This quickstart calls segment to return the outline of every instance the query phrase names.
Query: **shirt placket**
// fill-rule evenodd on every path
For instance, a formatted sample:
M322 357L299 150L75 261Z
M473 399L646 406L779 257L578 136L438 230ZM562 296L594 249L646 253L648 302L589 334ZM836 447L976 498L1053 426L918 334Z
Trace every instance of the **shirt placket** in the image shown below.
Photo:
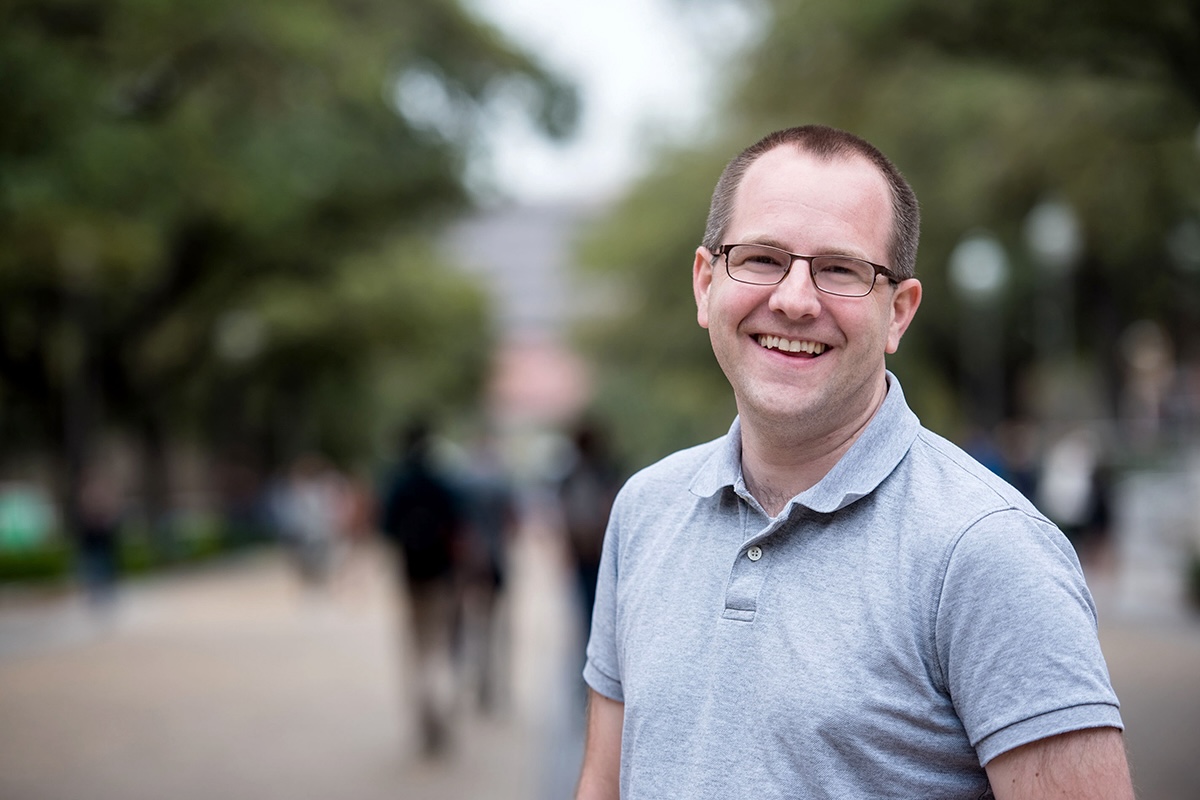
M787 515L768 521L764 528L762 524L765 518L757 504L744 499L739 503L740 525L742 542L735 556L726 590L722 618L745 622L753 622L757 610L758 598L772 561L772 537L784 523Z

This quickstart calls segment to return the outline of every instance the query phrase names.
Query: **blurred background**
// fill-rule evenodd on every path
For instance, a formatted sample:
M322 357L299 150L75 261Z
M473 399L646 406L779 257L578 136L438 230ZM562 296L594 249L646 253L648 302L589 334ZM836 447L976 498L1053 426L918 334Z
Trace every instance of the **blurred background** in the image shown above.
M275 797L550 798L570 796L581 746L587 533L576 517L602 515L606 487L672 450L724 434L734 413L731 394L696 321L688 277L714 182L729 157L768 130L813 121L848 128L880 146L910 179L923 205L922 310L890 365L924 424L958 442L1030 495L1074 540L1100 608L1102 641L1122 704L1140 798L1192 798L1200 714L1200 12L1190 0L1088 3L783 0L624 0L576 7L542 0L215 0L202 4L140 0L0 0L0 729L0 796L7 798ZM453 676L450 746L432 758L422 750L412 601L382 521L401 434L419 420L432 430L431 462L467 505L499 485L504 512L463 522L476 572L455 577L457 606L444 673Z

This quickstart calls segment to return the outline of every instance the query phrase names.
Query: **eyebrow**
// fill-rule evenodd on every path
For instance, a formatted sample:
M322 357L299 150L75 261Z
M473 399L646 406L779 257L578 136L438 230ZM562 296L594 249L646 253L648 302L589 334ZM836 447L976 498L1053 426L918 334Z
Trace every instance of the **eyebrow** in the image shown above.
M754 236L729 243L736 244L753 244L773 247L788 253L793 252L783 242L769 235ZM871 262L862 252L852 248L827 248L821 251L803 254L816 256L827 255L840 255Z

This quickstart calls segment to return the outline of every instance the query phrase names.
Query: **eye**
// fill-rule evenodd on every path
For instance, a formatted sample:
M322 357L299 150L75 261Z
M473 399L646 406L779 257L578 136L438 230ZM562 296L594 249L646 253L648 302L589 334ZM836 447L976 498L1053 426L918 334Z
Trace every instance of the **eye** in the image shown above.
M732 249L730 253L731 264L737 267L747 267L758 270L786 270L789 264L789 258L781 252L766 248L740 246Z
M831 257L826 257L817 260L814 264L814 270L833 277L850 276L861 277L867 272L872 272L871 268L864 262L849 258Z

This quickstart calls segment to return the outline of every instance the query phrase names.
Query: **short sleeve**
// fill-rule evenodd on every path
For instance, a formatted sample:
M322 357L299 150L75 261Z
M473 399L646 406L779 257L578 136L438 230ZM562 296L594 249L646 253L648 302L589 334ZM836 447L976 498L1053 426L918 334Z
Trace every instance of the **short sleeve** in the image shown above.
M1091 727L1123 727L1098 639L1095 608L1073 549L1061 532L1048 522L1017 509L988 514L968 527L947 552L946 565L935 625L937 657L951 699L982 765L1003 752L1048 736Z
M592 615L592 625L588 640L583 677L587 684L598 693L619 702L624 702L624 696L617 643L618 595L618 569L620 546L620 509L622 505L622 496L618 495L613 507L605 535L597 582L595 603Z

